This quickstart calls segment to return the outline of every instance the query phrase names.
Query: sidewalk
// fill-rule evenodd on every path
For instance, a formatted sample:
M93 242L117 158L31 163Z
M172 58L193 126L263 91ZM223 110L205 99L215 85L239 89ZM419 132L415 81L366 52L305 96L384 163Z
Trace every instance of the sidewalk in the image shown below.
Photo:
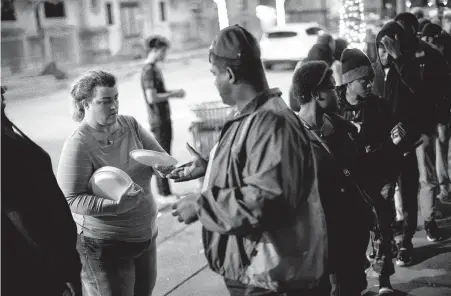
M73 84L74 80L85 72L92 69L101 69L114 74L119 81L125 78L138 74L144 64L145 59L133 60L121 60L113 58L110 62L98 64L82 65L71 67L60 66L61 70L68 74L68 79L60 80L56 80L52 75L39 76L35 76L28 74L17 75L17 76L2 77L2 85L8 86L8 98L13 99L11 100L36 97L40 96L44 96L57 91L67 89ZM183 65L188 65L191 60L204 57L206 60L208 53L208 49L203 48L182 52L168 53L166 60L162 65L162 69L169 69Z
M451 296L451 204L441 207L447 218L438 221L439 225L444 231L447 239L441 242L433 243L427 241L425 232L422 226L418 230L413 240L414 248L414 264L409 267L396 267L396 272L392 279L393 288L397 291L396 296ZM203 252L198 252L196 248L203 250L201 244L188 244L179 255L178 262L186 262L190 266L174 272L174 278L157 281L156 291L165 296L229 296L228 292L221 277L210 270L206 264ZM378 279L368 277L368 289L364 296L378 296ZM165 250L161 250L161 259L165 265L175 261L165 259L165 255L175 255ZM187 229L195 235L199 235L200 225L197 223ZM186 242L186 238L182 237L171 243L178 245ZM191 255L196 259L185 259ZM419 225L424 225L420 217Z

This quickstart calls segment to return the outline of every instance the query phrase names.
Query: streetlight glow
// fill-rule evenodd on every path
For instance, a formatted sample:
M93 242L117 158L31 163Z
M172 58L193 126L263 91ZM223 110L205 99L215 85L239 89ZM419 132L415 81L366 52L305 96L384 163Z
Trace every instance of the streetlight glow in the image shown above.
M277 24L278 26L282 26L285 25L286 21L285 16L285 8L284 6L285 0L276 0L276 8L277 20Z
M228 14L227 9L226 0L213 0L216 4L217 5L218 17L220 29L221 30L224 28L229 26Z

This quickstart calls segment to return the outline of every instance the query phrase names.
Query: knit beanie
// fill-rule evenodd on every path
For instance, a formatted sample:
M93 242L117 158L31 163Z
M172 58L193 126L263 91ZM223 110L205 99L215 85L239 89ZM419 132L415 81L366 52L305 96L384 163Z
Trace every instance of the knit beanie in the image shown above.
M422 32L422 36L430 37L434 37L434 38L438 37L441 33L442 32L442 28L439 26L435 24L429 23L431 24L428 24L424 27Z
M342 69L342 84L347 84L359 79L366 77L369 77L371 80L374 76L374 72L370 61L368 57L361 50L357 49L345 49L341 57Z
M331 82L332 71L325 61L310 61L309 62L303 63L295 72L293 76L292 83L292 91L294 96L298 98L307 95L311 93L325 90L334 89L335 85Z

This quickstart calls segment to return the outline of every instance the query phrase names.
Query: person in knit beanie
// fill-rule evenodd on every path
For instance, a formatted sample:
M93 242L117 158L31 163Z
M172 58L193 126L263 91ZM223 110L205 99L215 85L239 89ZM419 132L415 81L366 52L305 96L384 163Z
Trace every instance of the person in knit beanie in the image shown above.
M364 223L369 220L373 221L373 215L368 212L368 208L363 197L357 193L358 184L349 184L343 172L343 167L354 176L360 176L359 150L354 141L357 131L356 127L338 115L338 100L331 68L323 61L309 61L299 66L293 75L291 88L294 96L301 106L299 114L299 118L309 132L318 168L321 173L317 179L319 190L323 193L321 200L324 207L329 239L329 264L330 276L333 290L338 289L341 295L359 295L367 287L366 275L363 269L366 249L368 244L370 223Z
M391 118L391 112L385 100L372 94L372 82L375 75L369 58L359 49L346 49L341 56L343 86L340 87L340 109L339 113L342 117L355 125L359 131L356 140L361 150L366 152L361 156L362 170L361 175L366 192L377 202L379 215L379 228L373 229L372 236L373 251L367 257L371 263L371 268L379 277L379 295L388 295L395 292L390 283L390 276L394 274L394 266L392 260L392 251L393 231L391 227L394 214L389 201L391 197L388 191L382 190L396 181L395 164L400 155L396 150L396 146L405 134L401 125L396 125ZM398 135L397 141L390 135Z

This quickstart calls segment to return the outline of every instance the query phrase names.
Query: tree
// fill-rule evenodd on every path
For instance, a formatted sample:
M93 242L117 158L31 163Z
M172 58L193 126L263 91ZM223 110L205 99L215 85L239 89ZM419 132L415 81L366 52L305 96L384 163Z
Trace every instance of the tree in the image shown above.
M350 47L355 48L363 49L366 35L366 25L364 15L364 0L342 0L342 5L340 13L340 35L346 39L349 43Z

